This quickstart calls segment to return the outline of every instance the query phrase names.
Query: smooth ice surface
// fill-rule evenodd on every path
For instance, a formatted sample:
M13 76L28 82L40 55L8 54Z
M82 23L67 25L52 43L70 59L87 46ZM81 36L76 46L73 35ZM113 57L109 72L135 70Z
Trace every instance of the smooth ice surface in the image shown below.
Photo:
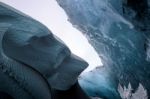
M112 89L111 86L113 86L110 82L109 77L105 72L105 68L103 67L97 67L97 68L91 71L81 75L79 78L79 82L82 87L86 93L90 96L96 97L99 96L102 98L104 98L104 99L109 97L109 99L116 99L116 96L114 95L118 95L117 94L116 90ZM106 94L107 92L107 96Z
M35 0L1 0L1 1L6 3L27 14L36 19L44 24L56 35L65 42L70 49L73 53L87 61L89 65L87 69L84 72L90 71L91 70L98 66L102 66L101 60L99 57L99 56L95 50L88 42L84 35L78 30L72 26L72 24L66 19L68 18L66 14L61 7L57 4L56 0Z

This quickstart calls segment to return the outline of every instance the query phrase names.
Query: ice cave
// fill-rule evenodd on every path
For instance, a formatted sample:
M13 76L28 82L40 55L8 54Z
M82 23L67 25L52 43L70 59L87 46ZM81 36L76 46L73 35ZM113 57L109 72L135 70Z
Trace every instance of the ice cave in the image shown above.
M150 22L150 0L49 0L41 1L33 0L29 1L25 0L20 1L14 0L1 0L0 3L0 99L150 99ZM54 17L49 17L47 13L49 13ZM61 9L61 12L57 11L56 9ZM51 5L50 9L48 5ZM45 4L45 6L41 5Z

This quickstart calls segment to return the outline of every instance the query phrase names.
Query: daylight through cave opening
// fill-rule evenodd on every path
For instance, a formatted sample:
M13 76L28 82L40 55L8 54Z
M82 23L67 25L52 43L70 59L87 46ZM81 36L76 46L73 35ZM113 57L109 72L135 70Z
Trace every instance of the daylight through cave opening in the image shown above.
M13 7L30 16L39 21L45 25L57 36L62 40L63 40L73 53L82 58L89 63L89 66L84 72L92 71L91 70L98 66L102 66L101 60L98 54L88 41L86 37L78 30L74 27L72 25L68 20L68 18L66 14L62 8L57 4L56 0L48 0L42 1L44 0L40 0L37 2L36 0L28 1L25 0L19 1L3 0L1 1ZM28 5L28 9L26 6L23 5ZM30 3L30 5L27 4ZM32 11L31 9L32 7ZM42 6L44 7L41 7ZM54 12L56 13L53 13Z

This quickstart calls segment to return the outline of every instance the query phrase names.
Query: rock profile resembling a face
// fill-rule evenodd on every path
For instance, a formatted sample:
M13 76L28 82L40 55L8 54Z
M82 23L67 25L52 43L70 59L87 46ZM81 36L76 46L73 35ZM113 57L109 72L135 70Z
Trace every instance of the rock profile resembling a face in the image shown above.
M1 96L12 96L14 99L55 99L55 97L53 98L53 91L57 90L58 94L54 94L59 99L63 99L59 97L59 93L63 96L64 95L68 95L68 92L72 92L71 97L76 97L76 99L89 99L80 88L78 84L76 88L72 86L76 86L77 79L79 75L88 65L85 61L75 55L73 55L65 44L60 40L52 34L50 30L42 24L30 17L18 11L11 7L0 2L0 91L7 94L0 93ZM64 92L66 93L61 94L61 91ZM84 96L81 95L84 94ZM69 98L72 99L74 98Z

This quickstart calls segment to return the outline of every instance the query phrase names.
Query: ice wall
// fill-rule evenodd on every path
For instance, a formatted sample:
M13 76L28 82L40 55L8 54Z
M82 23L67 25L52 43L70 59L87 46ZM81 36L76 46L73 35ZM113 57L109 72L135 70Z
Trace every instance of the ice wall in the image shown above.
M75 27L81 31L85 35L96 50L101 58L105 68L105 72L101 73L101 69L93 74L89 72L89 76L94 75L94 78L90 77L87 79L94 83L95 82L99 81L98 85L103 85L103 80L104 80L106 88L96 87L100 89L96 92L100 94L102 92L104 98L113 99L117 99L112 97L108 94L112 92L106 91L109 84L109 88L116 91L113 96L118 97L116 93L117 89L119 83L126 86L130 83L133 87L134 91L139 85L140 82L148 91L150 94L149 76L150 78L150 63L147 58L149 55L149 37L147 34L149 33L148 29L146 32L139 30L143 25L148 28L149 26L145 19L143 20L138 17L139 10L133 9L134 4L140 7L140 3L135 3L129 6L128 2L131 0L56 0L59 4L66 12L68 14L69 20L73 25ZM91 88L86 92L91 93L94 91L90 92L92 88L97 86L91 84ZM88 82L81 81L81 85L84 87ZM104 79L103 79L97 75L101 74ZM148 15L142 17L148 18ZM94 79L96 75L98 80ZM142 3L142 0L137 1ZM107 80L105 76L102 75L107 75ZM142 25L140 28L139 24ZM96 94L91 94L94 95Z

